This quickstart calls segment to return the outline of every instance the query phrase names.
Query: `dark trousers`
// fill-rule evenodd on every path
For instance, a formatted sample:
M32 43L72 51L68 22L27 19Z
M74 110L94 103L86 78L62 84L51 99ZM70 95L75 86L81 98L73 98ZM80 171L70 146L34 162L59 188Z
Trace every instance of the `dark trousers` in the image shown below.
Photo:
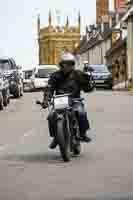
M75 110L77 114L78 124L79 122L80 135L83 136L84 136L87 130L90 129L90 125L88 120L86 110L85 112L84 104L80 102L76 102L78 103L74 103L73 106L72 105L74 112ZM53 137L55 136L54 132L55 122L54 110L52 109L49 114L48 119L48 124L49 128L50 136Z

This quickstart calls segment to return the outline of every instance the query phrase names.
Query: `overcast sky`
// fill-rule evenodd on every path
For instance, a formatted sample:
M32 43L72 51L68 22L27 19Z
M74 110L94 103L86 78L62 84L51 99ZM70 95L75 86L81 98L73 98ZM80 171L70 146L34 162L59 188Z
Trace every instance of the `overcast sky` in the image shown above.
M47 25L48 21L48 14L50 8L54 19L54 23L56 23L56 9L61 11L61 24L63 24L66 16L69 15L70 20L72 24L77 23L78 10L80 11L82 18L82 32L84 29L85 24L95 23L95 4L96 0L5 0L1 2L0 11L0 23L1 27L0 32L0 56L8 56L12 57L16 60L17 64L23 65L23 66L28 68L34 66L38 63L38 55L37 32L37 14L41 13L40 14L41 18L41 26Z

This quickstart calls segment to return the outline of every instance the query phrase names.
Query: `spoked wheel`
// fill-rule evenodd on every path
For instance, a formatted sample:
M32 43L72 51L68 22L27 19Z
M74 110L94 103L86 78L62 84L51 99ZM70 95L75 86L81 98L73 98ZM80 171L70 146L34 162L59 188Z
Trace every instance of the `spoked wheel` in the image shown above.
M79 140L77 139L75 139L72 145L72 151L74 155L79 155L81 152L81 145ZM77 119L75 119L74 131L76 136L80 136L79 124L78 123Z
M60 119L62 120L58 120L57 123L57 128L56 139L59 146L60 152L62 157L65 163L66 162L70 161L70 138L69 131L65 130L64 125L64 120Z

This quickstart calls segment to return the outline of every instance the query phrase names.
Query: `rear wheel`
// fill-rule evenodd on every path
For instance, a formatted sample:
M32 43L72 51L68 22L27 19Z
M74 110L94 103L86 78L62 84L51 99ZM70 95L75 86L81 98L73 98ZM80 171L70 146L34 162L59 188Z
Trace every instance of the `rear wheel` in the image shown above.
M65 130L64 125L64 120L58 120L57 123L57 128L56 139L59 146L60 152L62 157L65 162L71 161L70 160L70 136L68 132L68 130Z

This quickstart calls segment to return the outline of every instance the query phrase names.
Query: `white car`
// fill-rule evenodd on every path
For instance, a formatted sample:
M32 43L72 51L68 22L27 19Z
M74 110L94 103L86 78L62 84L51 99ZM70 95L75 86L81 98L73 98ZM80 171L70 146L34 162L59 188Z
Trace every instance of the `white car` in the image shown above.
M59 68L57 65L40 65L36 67L33 74L31 78L31 90L33 91L37 89L41 89L45 88L48 84L48 82L50 75L60 69Z
M30 90L31 88L31 77L33 73L33 69L27 69L29 70L24 70L23 73L23 83L24 91Z

